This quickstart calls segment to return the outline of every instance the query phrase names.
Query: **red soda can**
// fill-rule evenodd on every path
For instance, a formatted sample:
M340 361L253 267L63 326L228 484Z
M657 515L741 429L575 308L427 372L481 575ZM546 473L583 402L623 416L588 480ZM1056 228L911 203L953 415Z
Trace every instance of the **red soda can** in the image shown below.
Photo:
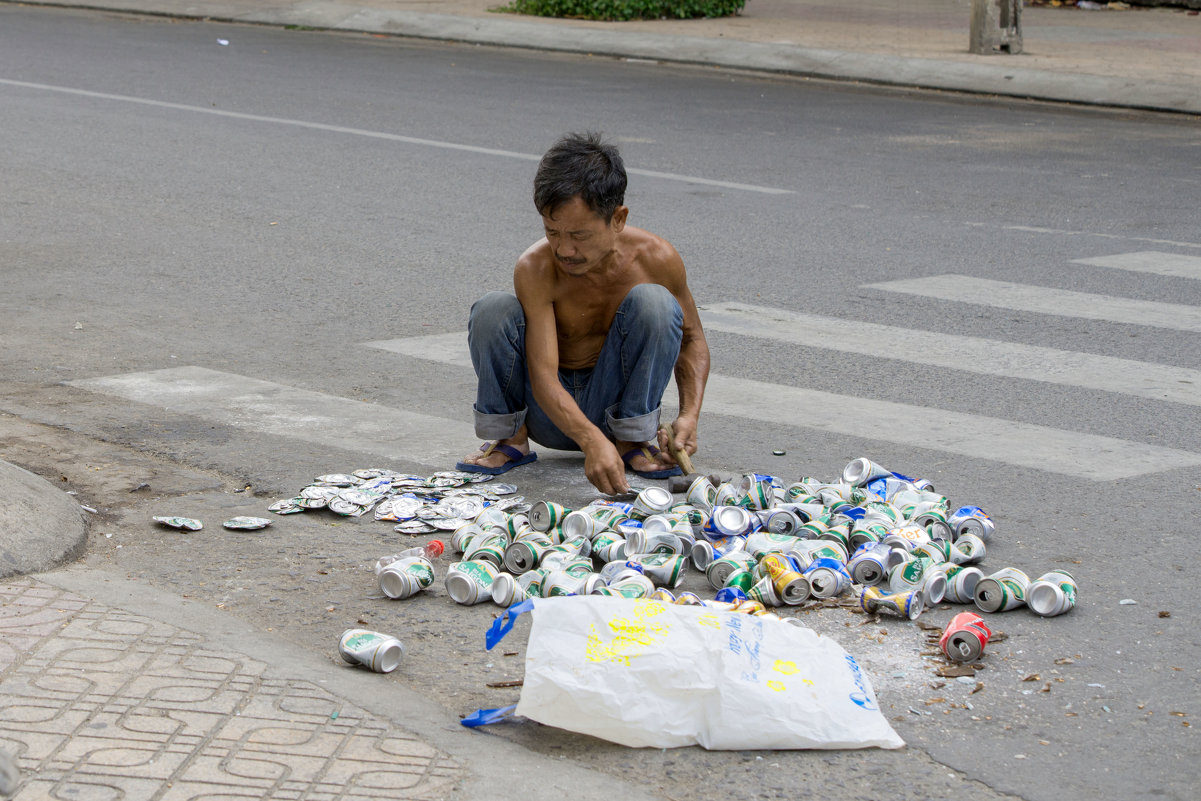
M980 616L972 612L963 612L953 617L942 635L939 643L942 651L950 660L958 662L968 662L976 660L981 654L992 633Z

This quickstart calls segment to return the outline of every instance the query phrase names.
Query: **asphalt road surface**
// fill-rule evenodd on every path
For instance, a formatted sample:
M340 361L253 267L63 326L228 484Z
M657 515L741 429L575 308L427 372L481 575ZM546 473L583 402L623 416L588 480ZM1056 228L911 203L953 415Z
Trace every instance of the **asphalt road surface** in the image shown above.
M1005 637L991 646L976 685L936 677L920 627L825 608L803 614L867 665L886 713L909 747L901 752L733 753L633 751L530 724L495 728L495 735L617 775L640 775L665 798L788 797L816 791L837 798L1196 798L1201 649L1196 623L1199 571L1193 553L1201 511L1201 140L1195 120L893 91L607 59L9 6L0 6L0 455L56 481L94 508L87 562L214 605L319 650L357 619L402 634L411 658L386 679L428 687L454 717L515 702L519 690L485 685L520 678L520 659L484 653L479 641L496 608L455 606L441 589L399 604L378 597L369 565L409 539L378 522L316 514L281 518L266 533L233 537L216 526L187 538L152 527L151 514L258 514L321 474L377 466L430 474L477 446L470 425L474 378L464 356L467 308L485 290L510 288L514 258L542 232L529 193L536 158L563 131L600 129L621 146L630 172L630 223L667 236L682 253L714 356L696 465L707 472L833 478L858 455L930 480L954 502L980 504L998 521L986 565L1073 572L1081 592L1071 614L1045 620L1021 610L990 618ZM580 504L593 497L577 455L545 451L537 464L506 475L526 497ZM921 618L942 626L956 610L943 608Z

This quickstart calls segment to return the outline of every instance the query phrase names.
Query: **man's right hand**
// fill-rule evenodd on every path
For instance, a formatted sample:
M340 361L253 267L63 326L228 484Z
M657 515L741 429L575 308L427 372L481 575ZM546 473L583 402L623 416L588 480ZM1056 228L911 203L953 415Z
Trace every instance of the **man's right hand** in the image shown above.
M615 445L606 439L602 439L584 450L585 460L585 474L589 481L601 492L607 495L618 495L629 491L629 485L626 478L625 465Z

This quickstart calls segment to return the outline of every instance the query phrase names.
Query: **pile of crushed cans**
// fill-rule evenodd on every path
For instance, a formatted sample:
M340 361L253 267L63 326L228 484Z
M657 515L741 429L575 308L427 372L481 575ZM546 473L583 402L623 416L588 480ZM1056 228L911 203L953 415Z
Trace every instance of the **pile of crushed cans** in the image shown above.
M629 502L599 499L576 511L548 501L527 504L512 485L477 486L492 476L447 471L427 478L370 470L321 478L294 498L274 504L270 510L283 514L317 508L397 522L396 531L411 533L449 531L451 547L462 558L448 566L444 587L454 602L467 605L490 601L506 607L532 597L596 594L704 605L779 619L776 608L801 606L814 599L850 599L868 613L915 619L927 608L939 603L974 604L981 612L1002 612L1025 606L1043 617L1063 614L1075 605L1076 585L1070 573L1056 569L1033 581L1020 569L1008 567L986 575L978 566L996 527L990 517L976 505L955 508L926 481L897 474L865 458L857 458L831 483L807 477L788 485L772 475L746 474L734 483L697 475L681 501L664 487L645 487ZM380 559L375 567L380 589L388 598L405 599L431 586L436 579L431 559L442 553L442 542L437 541ZM959 662L977 659L991 633L978 614L958 614L941 638L944 655ZM706 600L691 592L674 593L689 566L704 573L716 596Z

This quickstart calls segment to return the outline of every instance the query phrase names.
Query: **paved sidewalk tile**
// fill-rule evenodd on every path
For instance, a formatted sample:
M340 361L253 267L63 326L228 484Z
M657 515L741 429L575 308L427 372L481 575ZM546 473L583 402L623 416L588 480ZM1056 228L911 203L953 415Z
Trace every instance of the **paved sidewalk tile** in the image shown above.
M307 680L291 680L244 654L210 649L198 635L167 623L106 606L27 577L0 582L0 748L16 756L24 779L16 798L106 799L181 801L185 799L408 799L436 801L448 795L464 772L453 760L415 737Z

